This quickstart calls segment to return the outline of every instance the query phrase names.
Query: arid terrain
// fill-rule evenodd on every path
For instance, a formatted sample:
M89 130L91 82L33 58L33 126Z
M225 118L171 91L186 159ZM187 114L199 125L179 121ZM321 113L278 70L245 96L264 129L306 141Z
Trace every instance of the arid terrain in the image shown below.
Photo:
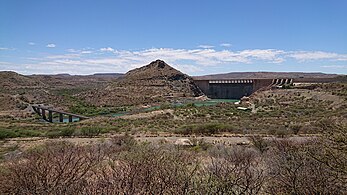
M347 164L347 82L293 84L285 88L269 88L258 91L240 101L212 100L205 96L191 77L176 70L161 60L157 60L147 65L124 74L99 74L87 76L55 75L34 75L26 76L11 72L0 72L0 153L1 157L0 178L0 193L7 194L101 194L275 194L346 194ZM44 121L30 107L37 104L90 117L90 119L69 123L49 123ZM205 76L200 78L253 78L300 77L321 78L346 77L342 75L335 75L299 73L237 73L215 76Z

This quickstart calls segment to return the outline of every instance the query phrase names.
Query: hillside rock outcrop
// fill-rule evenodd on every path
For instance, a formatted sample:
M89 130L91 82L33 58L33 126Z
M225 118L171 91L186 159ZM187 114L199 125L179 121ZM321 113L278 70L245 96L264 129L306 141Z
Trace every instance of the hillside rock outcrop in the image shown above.
M132 105L144 104L167 101L172 99L192 97L195 97L203 95L200 89L196 86L191 77L175 69L161 60L156 60L145 66L127 72L124 77L119 78L117 81L112 83L102 90L98 90L90 91L82 95L87 102L97 106L109 106Z

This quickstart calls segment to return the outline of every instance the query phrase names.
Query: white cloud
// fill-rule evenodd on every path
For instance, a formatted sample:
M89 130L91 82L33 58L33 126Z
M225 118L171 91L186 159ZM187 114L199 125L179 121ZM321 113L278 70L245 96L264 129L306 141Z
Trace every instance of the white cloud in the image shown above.
M89 54L94 53L92 51L88 50L84 50L79 53L84 54Z
M37 44L33 42L28 42L28 45L32 46Z
M12 48L0 47L0 52L1 50L6 51L11 51L16 49Z
M331 68L338 69L347 68L347 65L326 65L324 66L320 66L323 68Z
M248 50L238 51L206 49L183 49L161 48L156 48L133 51L123 50L111 50L105 47L104 51L113 51L112 56L104 54L97 54L92 50L84 51L72 49L67 50L69 53L58 55L51 55L44 58L37 58L36 61L41 67L48 66L61 67L62 71L71 66L79 66L75 71L79 71L81 75L82 73L90 69L85 69L85 67L96 67L95 73L100 67L104 68L103 72L109 71L114 72L125 72L131 69L139 67L157 59L161 59L165 61L169 64L185 73L193 73L203 71L205 66L216 66L224 64L237 63L251 63L259 61L266 63L278 63L283 61L281 55L284 51L271 49L265 50Z
M223 47L231 47L233 45L229 43L221 43L220 46Z
M263 50L259 49L254 49L256 50L244 50L240 52L240 55L247 58L251 58L261 60L267 61L273 63L280 63L284 61L284 59L281 55L285 53L283 50L267 49Z
M0 61L0 66L3 66L12 65L12 63L6 62L4 62Z
M70 49L65 50L70 53L86 54L90 54L94 52L91 50L83 50L85 49L82 50Z
M289 57L293 58L302 62L306 61L319 60L326 60L343 61L347 61L347 54L341 54L329 52L317 51L297 51L295 52L289 52L288 57Z
M105 47L107 48L100 48L100 51L105 52L114 52L115 50L114 49L110 47Z
M71 49L67 49L67 51L71 53L76 53L80 51L75 49L69 48Z
M342 54L329 52L313 51L288 51L273 49L252 49L236 51L232 50L218 50L210 48L206 49L202 48L190 49L155 48L132 51L128 50L116 50L110 47L106 47L95 50L91 48L85 49L69 49L64 53L55 55L41 56L33 56L27 60L26 66L20 65L2 65L8 67L14 67L18 66L19 70L23 69L29 72L38 73L41 71L48 71L45 73L53 73L68 72L72 74L90 74L96 72L125 72L131 69L145 65L154 60L161 59L165 61L169 64L185 73L191 74L197 72L202 72L212 68L235 64L239 65L246 64L252 65L259 64L280 64L286 61L291 60L303 63L308 60L325 60L325 62L347 60L347 54ZM343 68L337 65L335 66L325 66L320 68Z
M210 45L198 45L198 48L206 49L210 49L215 47L211 45Z
M55 44L51 43L49 44L47 44L46 47L49 48L55 48L57 46Z
M203 69L195 65L183 64L172 64L172 66L173 66L182 72L188 73L192 73L201 72L203 71Z
M73 53L74 54L69 53L68 54L56 55L51 55L44 57L47 59L66 59L79 58L80 56L79 54Z

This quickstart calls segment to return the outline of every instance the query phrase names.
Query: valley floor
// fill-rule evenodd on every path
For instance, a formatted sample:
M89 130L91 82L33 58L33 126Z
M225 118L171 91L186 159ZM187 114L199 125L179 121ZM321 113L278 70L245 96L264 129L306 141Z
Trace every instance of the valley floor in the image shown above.
M45 123L34 113L19 117L10 113L2 114L0 122L0 193L25 193L43 193L60 194L64 192L68 194L91 194L110 193L143 194L151 192L167 194L223 194L238 193L257 194L300 194L329 193L344 194L347 181L347 168L345 164L347 160L347 83L330 83L296 87L289 89L274 89L255 93L249 99L245 99L239 104L232 102L219 102L209 105L199 105L193 102L177 105L170 102L157 104L128 107L83 107L84 103L74 108L78 114L89 113L92 119L70 123ZM102 114L96 114L99 108ZM68 186L64 181L71 181Z

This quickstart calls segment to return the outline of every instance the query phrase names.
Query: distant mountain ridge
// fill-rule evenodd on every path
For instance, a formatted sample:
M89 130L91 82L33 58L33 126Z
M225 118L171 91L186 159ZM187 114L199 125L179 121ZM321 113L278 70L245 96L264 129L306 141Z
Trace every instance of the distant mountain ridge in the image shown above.
M61 73L57 74L39 74L25 75L28 76L44 76L61 77L112 77L116 78L121 76L125 76L124 75L123 73L96 73L88 75L72 75L68 73Z
M230 73L216 74L200 76L194 76L193 79L196 80L205 80L226 79L262 79L269 78L267 79L280 78L334 78L341 75L335 74L331 74L321 73L317 72L317 73L296 72L295 72L232 72Z
M250 78L254 79L261 78L333 78L342 75L338 74L332 74L317 72L269 72L262 71L258 72L233 72L227 73L213 74L197 76L191 76L194 80L217 79L233 79ZM115 78L123 77L127 75L130 75L136 72L145 70L146 68L144 65L143 67L137 68L129 71L126 74L122 73L96 73L88 75L72 75L67 73L51 74L42 74L22 75L12 71L0 71L0 76L2 76L10 74L14 75L15 74L27 77L82 77ZM148 73L142 73L141 77L142 76L146 76L144 75ZM173 69L171 66L171 70Z
M195 84L193 79L197 80L257 78L334 78L339 76L346 79L346 75L342 76L337 74L290 72L238 72L191 77L175 69L161 60L156 60L145 66L131 70L125 74L119 73L97 73L93 75L70 75L65 73L53 75L22 75L12 71L0 71L0 110L6 110L21 109L30 104L35 103L44 103L67 109L74 103L70 97L71 96L75 97L92 105L99 106L107 106L134 105L154 103L169 101L175 101L179 99L192 98L203 95L201 91Z
M93 75L93 76L100 77L115 77L113 78L124 76L124 74L122 73L96 73L94 74Z

